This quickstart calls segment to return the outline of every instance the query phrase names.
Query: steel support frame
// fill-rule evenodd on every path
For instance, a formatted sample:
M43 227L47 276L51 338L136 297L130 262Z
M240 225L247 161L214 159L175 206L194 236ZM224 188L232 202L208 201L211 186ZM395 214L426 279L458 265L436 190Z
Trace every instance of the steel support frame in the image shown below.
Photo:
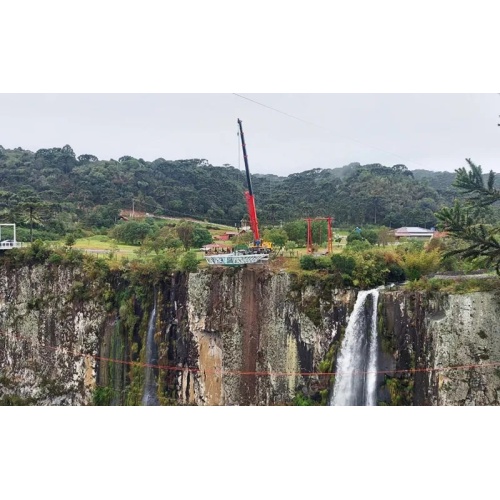
M327 251L330 255L333 251L333 244L332 225L333 217L329 216L331 217L326 217L306 218L307 224L307 253L313 253L312 230L312 221L321 220L327 220Z

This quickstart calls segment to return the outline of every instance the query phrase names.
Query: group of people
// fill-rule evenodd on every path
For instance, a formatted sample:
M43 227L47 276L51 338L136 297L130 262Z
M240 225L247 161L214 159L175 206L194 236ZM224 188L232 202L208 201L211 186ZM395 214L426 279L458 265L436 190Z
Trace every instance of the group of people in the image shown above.
M232 248L228 247L213 247L211 248L205 248L204 251L205 255L218 254L222 253L223 254L231 253L232 252Z

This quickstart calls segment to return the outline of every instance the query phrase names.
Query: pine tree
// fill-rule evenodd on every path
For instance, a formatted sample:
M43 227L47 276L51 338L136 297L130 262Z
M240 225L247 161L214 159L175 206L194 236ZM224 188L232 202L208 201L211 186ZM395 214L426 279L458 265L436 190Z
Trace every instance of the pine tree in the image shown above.
M446 256L459 255L466 259L473 259L479 257L486 257L488 265L493 265L500 277L500 226L491 223L491 212L487 209L500 200L500 191L494 187L495 181L495 173L490 171L486 184L482 172L481 166L475 164L468 158L469 171L464 167L457 169L454 184L465 196L465 203L456 200L452 208L445 207L435 214L440 222L440 226L452 237L464 242L464 247L447 253Z

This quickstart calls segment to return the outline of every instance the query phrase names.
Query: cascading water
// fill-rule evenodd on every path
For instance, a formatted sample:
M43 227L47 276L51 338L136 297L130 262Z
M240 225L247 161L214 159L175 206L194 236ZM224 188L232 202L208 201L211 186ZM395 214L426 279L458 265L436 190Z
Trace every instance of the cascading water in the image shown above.
M156 316L156 292L155 290L153 309L149 320L147 333L146 346L146 352L145 381L142 402L142 406L158 406L159 404L153 366L157 364L157 348L154 339Z
M121 406L123 403L122 399L123 395L124 381L125 372L123 363L116 362L111 364L109 369L110 383L111 387L113 387L113 396L110 405L113 406ZM110 359L123 360L124 343L122 335L120 333L120 324L117 320L111 340L110 353Z
M377 342L377 307L379 291L375 289L367 291L360 291L346 329L344 338L342 342L338 359L334 387L330 402L330 406L376 406L377 356L378 347ZM368 296L372 296L372 315L366 315L365 306Z

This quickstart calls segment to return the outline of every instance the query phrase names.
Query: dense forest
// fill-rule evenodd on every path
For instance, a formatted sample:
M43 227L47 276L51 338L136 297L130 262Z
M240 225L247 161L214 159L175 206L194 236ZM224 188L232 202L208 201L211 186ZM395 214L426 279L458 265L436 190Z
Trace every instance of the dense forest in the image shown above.
M11 150L0 147L0 222L14 222L21 227L34 224L52 234L62 234L79 229L104 229L115 225L121 209L134 209L158 215L189 217L235 226L246 216L244 172L229 165L214 166L201 158L171 161L159 158L151 162L127 156L114 160L101 160L90 154L76 155L70 145L60 148L43 149L33 152L19 148ZM357 225L413 226L430 227L436 224L435 212L444 206L449 206L458 195L452 184L456 174L421 170L410 171L403 165L386 166L379 164L352 164L336 169L313 169L283 177L272 175L252 175L260 224L274 225L306 217L334 216L336 227L351 227Z

